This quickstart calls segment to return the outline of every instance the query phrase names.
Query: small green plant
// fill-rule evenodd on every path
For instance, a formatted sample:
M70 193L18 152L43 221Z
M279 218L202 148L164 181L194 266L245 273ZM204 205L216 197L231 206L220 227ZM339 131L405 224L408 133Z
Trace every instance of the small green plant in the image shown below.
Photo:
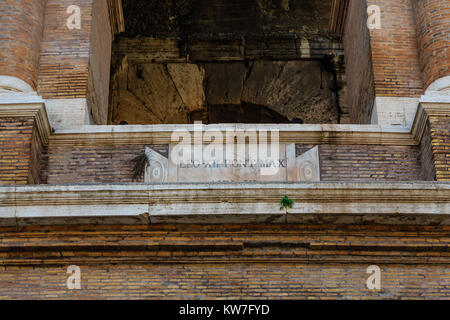
M286 196L280 201L281 207L280 205L280 210L286 209L286 213L288 208L293 208L294 202L294 201L287 196Z

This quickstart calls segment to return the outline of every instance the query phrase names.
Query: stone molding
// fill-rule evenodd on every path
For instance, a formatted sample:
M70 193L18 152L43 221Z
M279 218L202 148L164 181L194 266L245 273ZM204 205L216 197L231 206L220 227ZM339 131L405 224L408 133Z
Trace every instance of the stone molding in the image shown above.
M422 96L419 107L411 130L404 127L386 127L375 125L337 125L333 124L315 125L282 124L274 126L273 124L229 124L203 125L204 130L214 130L218 131L233 130L266 129L264 130L279 129L280 133L280 143L316 144L351 144L374 145L405 145L410 146L419 144L423 135L423 130L428 116L450 116L450 98L446 96ZM149 125L127 126L100 126L86 125L73 128L56 130L56 133L52 133L45 106L45 102L40 96L12 93L0 95L0 117L34 117L37 123L39 132L44 143L51 143L55 145L100 145L109 143L121 145L156 144L171 144L171 133L177 129L187 130L193 133L194 125Z
M39 96L26 96L18 95L14 97L9 96L7 100L0 96L0 118L13 118L18 117L29 118L33 118L36 124L37 131L40 136L41 140L44 145L48 145L52 131L48 118L44 102Z
M450 225L450 184L430 182L398 183L314 183L263 183L135 184L51 186L0 186L0 225L4 226L78 224L115 224L203 223L208 224L233 223L328 223L349 224L353 223L388 224ZM294 202L294 207L286 212L279 210L279 201L287 194Z
M0 75L0 93L12 93L16 92L25 93L31 94L35 92L31 86L27 83L24 81L20 79L15 77L9 76Z
M439 95L450 96L450 76L446 76L439 79L430 84L426 91L426 95L431 95L435 94Z
M219 124L215 125L204 125L202 129L215 131L236 130L268 130L279 129L280 143L312 144L317 145L330 143L331 144L394 145L415 145L419 143L411 138L410 129L398 127L383 127L375 125L329 125L267 124ZM171 134L176 130L185 130L194 133L194 125L138 125L134 126L84 126L71 129L57 130L50 140L53 145L89 145L113 143L118 145L159 144L171 144Z
M446 117L450 116L450 97L441 97L439 98L427 96L422 96L416 116L414 122L411 132L414 140L420 142L423 136L427 121L430 116Z

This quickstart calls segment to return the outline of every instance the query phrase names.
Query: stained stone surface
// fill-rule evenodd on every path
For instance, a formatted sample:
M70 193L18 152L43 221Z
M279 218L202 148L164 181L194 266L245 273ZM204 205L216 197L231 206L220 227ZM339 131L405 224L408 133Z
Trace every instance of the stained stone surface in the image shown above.
M246 76L247 69L244 63L236 62L238 63L210 63L204 65L206 72L206 93L208 105L240 104L243 90L245 76Z
M240 35L250 33L260 34L275 33L297 33L302 32L327 34L332 0L167 0L163 1L157 0L123 0L126 34L131 36L170 35L182 36L196 34L207 34L230 33Z
M333 94L333 79L331 74L322 70L320 62L312 61L257 61L252 64L248 77L245 83L242 99L243 102L266 106L290 119L298 118L302 119L305 123L337 123L339 114Z
M184 124L199 120L205 123L338 123L345 121L346 107L344 66L329 61L344 61L332 58L343 56L341 40L327 34L332 0L170 0L166 1L148 0L123 0L126 32L117 38L113 47L110 110L110 124Z
M339 123L339 116L332 74L323 69L319 61L257 61L248 63L217 63L195 64L186 63L154 64L137 64L127 67L127 78L120 74L124 70L118 69L119 75L113 78L115 90L113 100L113 124L125 121L130 124L159 124L190 123L195 113L207 113L196 120L202 120L207 123L286 123L298 118L305 123Z
M191 111L199 109L206 105L206 99L203 84L205 80L205 71L203 66L194 64L184 63L178 63L174 64L168 64L167 69L172 80L181 98L184 105Z

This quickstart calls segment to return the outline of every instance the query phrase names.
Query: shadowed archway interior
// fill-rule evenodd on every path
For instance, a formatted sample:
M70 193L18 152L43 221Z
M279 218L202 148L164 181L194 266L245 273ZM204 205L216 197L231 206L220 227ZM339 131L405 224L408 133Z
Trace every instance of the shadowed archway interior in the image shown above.
M186 124L198 120L209 123L348 123L348 114L345 102L346 89L341 38L329 31L331 1L308 0L211 0L165 1L123 0L126 30L114 41L113 50L109 120L111 124Z

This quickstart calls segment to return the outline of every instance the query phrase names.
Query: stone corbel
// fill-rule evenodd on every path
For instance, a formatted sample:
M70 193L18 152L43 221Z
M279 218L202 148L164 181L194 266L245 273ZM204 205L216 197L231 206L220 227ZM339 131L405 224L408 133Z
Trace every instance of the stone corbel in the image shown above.
M300 156L296 158L296 162L298 173L298 181L303 182L315 182L320 181L320 168L319 151L319 147L317 146L310 150Z
M145 168L145 183L163 183L168 181L168 173L169 161L168 159L152 149L147 146L145 152L147 159L147 164Z
M287 151L288 175L288 181L305 182L318 182L321 180L320 169L319 146L316 146L308 151L297 157L295 157L295 144L291 144L287 146L288 153Z

